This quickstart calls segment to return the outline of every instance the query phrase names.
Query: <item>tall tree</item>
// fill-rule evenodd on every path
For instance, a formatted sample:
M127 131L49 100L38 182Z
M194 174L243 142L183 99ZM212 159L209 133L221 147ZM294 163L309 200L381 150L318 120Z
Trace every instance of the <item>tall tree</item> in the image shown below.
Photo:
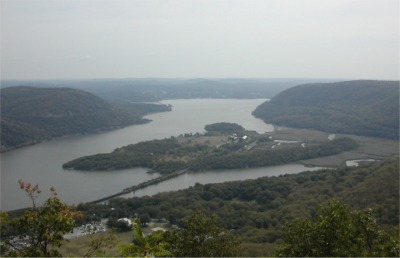
M166 235L166 238L170 245L169 247L174 256L185 257L222 257L237 256L240 254L241 248L240 244L235 235L230 231L219 226L218 222L215 215L208 216L200 212L196 212L190 217L184 221L184 227L181 229L173 231Z
M321 206L321 207L314 223L308 220L295 220L286 225L285 232L284 243L277 248L277 256L314 256L321 257L340 256L344 257L355 256L394 256L398 257L400 255L399 236L391 236L381 229L373 217L370 209L363 211L350 211L347 205L337 200L332 200Z
M21 180L19 180L20 188L27 193L32 202L32 207L26 210L22 216L10 220L7 215L2 213L1 220L2 236L8 235L16 237L18 241L13 241L6 237L2 237L1 244L2 250L2 255L38 257L36 256L62 256L58 249L62 243L64 234L72 231L75 224L74 218L81 216L80 212L76 212L65 204L58 198L57 193L53 187L50 188L52 196L45 201L43 205L38 206L35 200L41 193L38 185L33 185L30 183L25 183Z

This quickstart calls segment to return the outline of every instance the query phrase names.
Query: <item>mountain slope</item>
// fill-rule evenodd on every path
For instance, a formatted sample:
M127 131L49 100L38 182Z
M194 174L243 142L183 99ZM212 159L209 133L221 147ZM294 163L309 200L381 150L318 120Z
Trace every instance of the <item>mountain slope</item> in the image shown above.
M1 89L1 142L2 150L31 144L51 138L66 135L88 133L124 126L142 121L140 117L131 115L116 108L103 100L92 94L84 91L67 88L40 88L20 86Z
M301 128L310 128L329 132L344 133L395 139L399 138L399 81L346 81L348 82L310 84L300 85L289 89L282 92L273 98L268 102L263 103L254 110L253 115L264 120L265 122L292 127Z

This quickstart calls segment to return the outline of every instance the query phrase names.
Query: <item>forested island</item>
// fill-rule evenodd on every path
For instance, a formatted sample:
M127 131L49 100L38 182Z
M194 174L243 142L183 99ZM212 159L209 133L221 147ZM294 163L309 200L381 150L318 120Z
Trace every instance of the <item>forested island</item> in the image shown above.
M267 135L245 130L240 125L227 123L217 123L204 127L210 131L203 135L199 133L193 134L186 134L168 139L147 141L129 145L116 149L111 153L91 155L73 160L64 164L62 168L81 170L114 170L138 167L146 167L155 172L166 174L185 169L191 171L245 168L277 165L324 156L332 155L357 148L357 143L350 138L338 138L331 141L309 143L305 146L298 142L287 144L276 143Z
M374 81L351 81L332 83L320 83L299 85L281 92L270 100L258 106L253 115L266 121L264 122L298 128L312 129L335 133L342 133L385 138L392 139L399 139L399 81Z
M94 133L123 127L128 125L148 122L148 120L142 118L146 113L155 112L170 111L171 107L159 104L131 103L115 103L111 104L90 93L80 90L68 88L43 88L19 86L18 87L1 88L1 151L32 144L58 137L68 135Z

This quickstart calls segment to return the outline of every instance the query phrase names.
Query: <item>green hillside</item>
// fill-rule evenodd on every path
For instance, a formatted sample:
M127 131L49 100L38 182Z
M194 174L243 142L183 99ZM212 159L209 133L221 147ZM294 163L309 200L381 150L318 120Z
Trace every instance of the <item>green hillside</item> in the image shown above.
M297 86L284 91L273 98L257 107L253 115L269 123L298 128L302 128L315 129L328 132L353 134L394 139L399 139L399 81L346 81L348 82L307 84Z
M258 179L202 185L198 183L188 189L172 192L159 193L153 196L137 197L126 199L111 199L108 204L79 204L77 208L85 213L84 219L88 221L93 220L93 214L101 214L105 217L115 220L115 213L120 217L127 217L135 213L141 216L168 220L173 224L181 225L181 220L196 211L216 214L221 224L226 228L230 229L239 237L245 249L244 256L252 257L261 256L274 256L277 245L282 243L283 233L283 225L287 222L296 218L315 219L316 214L319 206L328 200L335 199L341 200L353 209L361 210L370 208L379 225L392 234L399 222L399 160L392 160L383 162L375 162L367 166L335 170L329 169L305 172L297 174L258 178Z
M80 90L65 88L41 88L20 86L1 89L1 146L2 150L18 147L65 135L92 133L124 126L131 124L144 122L141 117L147 112L143 108L120 106L117 107L106 102L93 94ZM133 113L132 109L139 110Z

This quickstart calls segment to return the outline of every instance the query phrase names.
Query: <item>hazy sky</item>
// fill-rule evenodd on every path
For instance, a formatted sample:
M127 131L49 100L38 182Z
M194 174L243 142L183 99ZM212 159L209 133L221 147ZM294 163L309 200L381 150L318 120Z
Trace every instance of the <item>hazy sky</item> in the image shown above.
M273 77L371 79L399 79L399 0L391 0L250 0L209 0L169 0L145 0L141 1L105 0L1 0L1 79L109 78L134 77Z

